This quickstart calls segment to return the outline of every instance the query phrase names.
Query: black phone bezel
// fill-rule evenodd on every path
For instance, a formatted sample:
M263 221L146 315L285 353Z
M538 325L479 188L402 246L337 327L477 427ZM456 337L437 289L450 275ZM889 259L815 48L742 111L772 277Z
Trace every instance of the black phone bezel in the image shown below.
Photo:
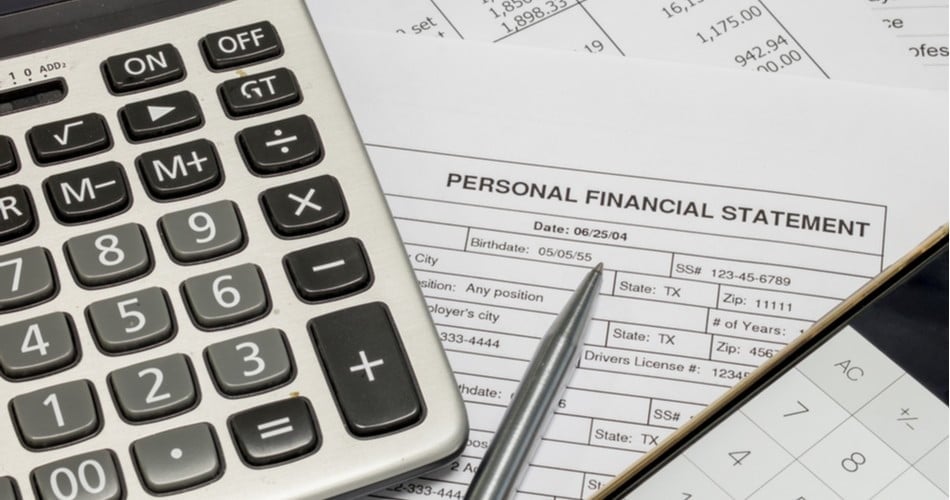
M945 227L941 236L933 241L909 259L894 265L898 267L895 272L869 290L864 288L856 294L861 297L845 310L831 313L831 320L821 325L821 330L798 343L793 344L773 363L769 364L747 385L739 385L720 400L710 405L709 412L695 418L702 418L701 422L674 435L676 441L672 446L662 447L651 454L646 465L629 470L617 478L595 497L599 500L618 499L635 492L636 488L655 474L681 453L709 432L789 370L837 334L859 314L904 283L933 260L942 256L948 249L948 237Z

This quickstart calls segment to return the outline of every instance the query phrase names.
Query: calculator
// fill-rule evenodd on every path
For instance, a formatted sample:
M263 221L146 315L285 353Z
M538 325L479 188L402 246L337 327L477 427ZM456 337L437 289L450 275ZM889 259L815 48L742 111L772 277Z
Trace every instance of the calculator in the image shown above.
M352 498L444 464L461 452L467 437L466 413L393 221L303 1L201 0L19 0L0 4L0 397L0 500L100 500L152 498Z
M706 499L711 500L751 499L946 500L950 491L948 384L948 233L946 225L907 256L888 269L721 398L596 494L594 500Z

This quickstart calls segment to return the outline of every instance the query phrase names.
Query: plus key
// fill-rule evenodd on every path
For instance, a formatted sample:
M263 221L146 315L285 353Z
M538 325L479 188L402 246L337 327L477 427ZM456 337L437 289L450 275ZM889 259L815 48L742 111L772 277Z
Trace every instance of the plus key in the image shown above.
M378 301L353 307L315 318L307 323L319 356L329 378L333 392L350 432L357 436L368 437L394 431L416 423L423 415L423 405L407 358L387 307Z

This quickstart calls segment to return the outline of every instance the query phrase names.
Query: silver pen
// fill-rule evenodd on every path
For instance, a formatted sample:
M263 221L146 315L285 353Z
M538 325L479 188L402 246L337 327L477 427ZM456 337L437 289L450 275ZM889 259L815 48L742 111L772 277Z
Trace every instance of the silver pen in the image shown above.
M602 262L587 274L543 337L515 395L478 469L466 494L466 500L500 500L512 497L524 474L543 433L553 414L554 403L563 391L573 368L577 362L585 331L590 319L594 303L599 293L603 267Z

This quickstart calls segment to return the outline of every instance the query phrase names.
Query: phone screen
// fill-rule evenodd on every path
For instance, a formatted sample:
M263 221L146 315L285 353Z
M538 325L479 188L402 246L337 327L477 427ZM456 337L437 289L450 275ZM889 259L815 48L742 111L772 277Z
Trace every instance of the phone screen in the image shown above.
M766 381L758 391L681 450L654 474L633 485L621 498L651 500L787 499L792 500L842 499L948 499L948 259L945 241L942 250L914 270L912 275L852 317L847 324L775 378Z

